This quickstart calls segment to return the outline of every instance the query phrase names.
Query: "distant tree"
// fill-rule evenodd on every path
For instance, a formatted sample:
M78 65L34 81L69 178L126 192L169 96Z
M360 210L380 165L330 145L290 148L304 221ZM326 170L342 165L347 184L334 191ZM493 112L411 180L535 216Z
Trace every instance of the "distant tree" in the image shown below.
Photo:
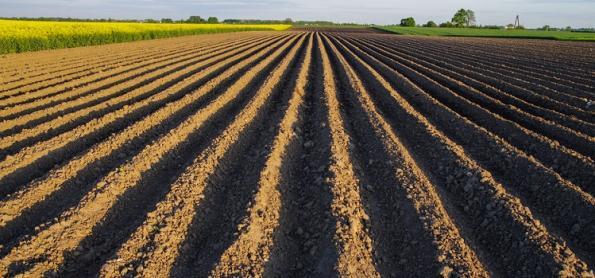
M445 22L440 24L439 27L447 28L451 28L455 26L452 22L448 21L450 22Z
M144 22L149 23L157 23L160 22L154 19L145 19Z
M567 28L566 26L564 30L567 31L572 31L573 30L571 26L567 26Z
M551 28L549 25L545 25L542 27L537 29L540 30L549 31Z
M469 27L470 25L474 25L476 20L474 12L470 10L461 9L456 12L451 21L453 22L456 27Z
M416 25L415 22L414 18L410 17L402 19L401 18L400 26L407 27L414 27Z
M456 12L451 21L453 22L455 26L460 27L464 26L466 23L466 17L467 13L466 10L462 9L460 9L460 10Z
M433 21L428 21L427 23L422 26L424 27L438 27L438 25Z
M290 18L286 18L283 22L286 24L293 24L293 20Z
M204 19L199 16L190 16L186 22L189 23L204 23L205 21Z
M209 17L207 20L208 23L218 23L219 21L217 17Z
M169 18L162 18L161 21L161 23L173 23L173 20Z
M515 27L515 25L510 23L511 24L507 24L506 27L508 29L514 29Z

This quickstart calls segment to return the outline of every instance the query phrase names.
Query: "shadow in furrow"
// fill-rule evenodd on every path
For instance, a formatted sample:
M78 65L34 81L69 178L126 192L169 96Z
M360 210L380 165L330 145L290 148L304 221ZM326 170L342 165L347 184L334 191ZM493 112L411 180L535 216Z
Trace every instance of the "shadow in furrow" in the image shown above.
M567 179L571 181L588 193L593 194L594 188L586 185L594 183L593 166L585 157L573 155L567 148L557 148L550 140L543 136L524 129L514 122L496 117L493 113L484 110L475 105L465 105L460 101L451 101L441 103L443 103L462 116L485 128L492 133L499 136L507 141L512 145L522 150L528 155L535 156L540 162L554 170ZM379 59L381 67L386 66L396 65L396 62L392 61L389 56L383 56L370 50L371 45L357 45L367 52L361 52L348 45L347 47L357 52L361 53L364 60L371 61L370 56ZM442 101L449 94L437 94L441 98L436 98L437 101ZM381 72L390 83L391 76ZM446 91L442 90L442 92L457 92L462 90L456 90Z
M66 208L76 205L88 190L96 185L97 180L126 161L142 150L145 145L151 142L163 134L174 128L187 118L187 117L211 102L214 99L227 87L243 75L243 71L239 71L223 83L201 98L174 114L165 122L157 127L153 128L117 149L112 150L110 155L93 163L81 170L79 175L69 180L65 181L59 190L55 192L43 201L27 210L19 217L7 224L5 228L0 230L0 242L11 242L15 240L15 237L33 233L36 226L50 221ZM4 255L16 242L6 245L0 251L0 255ZM259 60L249 64L245 68L249 68L258 62Z
M333 240L335 232L334 219L331 213L332 192L328 183L330 159L331 155L330 142L331 142L327 108L323 89L322 59L317 39L314 43L308 88L305 93L302 125L295 129L299 138L294 145L289 146L287 158L283 163L288 165L287 175L283 179L280 185L281 201L280 224L275 234L270 258L266 265L265 276L280 276L290 274L295 277L316 276L328 277L336 275L334 268L338 259L338 255Z
M298 69L297 65L304 54L306 44L302 43L299 47L297 54L290 63L289 69L282 74L281 81L273 90L266 103L258 112L252 123L246 127L244 132L221 159L215 173L210 177L208 182L209 186L205 189L203 201L198 204L193 220L188 230L188 235L181 245L180 254L174 264L171 275L175 277L187 277L191 275L207 276L222 255L237 239L240 233L237 227L247 228L247 225L241 225L258 189L260 174L270 153L273 141L279 130L279 125L292 93ZM273 64L277 64L294 45L290 45L286 50ZM272 69L267 69L262 72L267 74ZM259 87L252 87L255 92Z
M416 97L412 97L404 90L403 96L407 99L437 127L458 144L465 149L466 155L490 172L493 176L494 180L502 184L507 191L520 199L523 204L532 210L533 216L547 226L550 233L561 236L581 259L592 265L593 261L592 254L594 249L592 220L593 208L585 197L573 190L569 190L569 185L555 174L541 166L531 158L510 150L510 147L503 146L502 143L469 123L465 123L463 119L456 114L447 114L447 110L441 106L429 107L422 94L416 93ZM391 76L381 72L392 83ZM399 87L397 82L392 86Z
M519 88L529 89L529 90L517 90L511 94L511 92L496 88L488 84L489 80L485 80L482 75L471 77L473 75L464 73L469 70L462 67L463 71L454 69L451 65L440 60L425 57L422 59L406 54L404 56L412 61L407 62L393 52L388 51L388 46L384 50L380 42L369 44L363 47L360 40L350 40L373 55L382 52L388 57L417 69L425 75L437 81L443 85L456 92L462 90L467 91L462 95L475 95L473 91L482 93L490 98L507 105L511 105L531 115L553 121L559 124L591 136L595 135L595 129L591 123L585 119L592 119L592 116L585 112L568 106L561 106L559 102L555 102L550 99L544 99L544 97L531 92L530 88L520 86ZM487 107L494 106L493 101L489 101ZM477 95L468 99L477 99ZM440 63L444 64L441 68ZM493 108L499 110L503 109Z
M504 207L508 197L494 194L493 188L485 189L490 179L482 180L477 170L458 156L467 156L452 149L435 134L424 128L421 122L408 115L414 111L407 112L408 108L397 103L390 97L390 93L365 69L354 61L353 65L360 73L365 85L371 93L371 97L405 145L424 172L428 173L428 177L436 187L449 214L458 225L461 232L485 265L497 274L520 275L527 271L540 275L551 275L560 271L561 265L540 246L543 242L527 240L527 226L515 219L513 213ZM399 83L399 93L414 104L416 109L424 110L433 109L430 102L417 105L421 96L409 85Z
M204 65L174 79L164 83L158 87L143 93L129 100L95 111L77 119L67 124L38 136L17 143L7 149L0 152L0 158L5 155L32 144L71 129L90 120L136 102L140 101L162 91L166 88L191 76L229 57L229 55L223 54L208 54L197 60L185 63L159 75L144 79L111 95L96 98L90 101L60 110L56 112L28 122L24 124L14 126L10 129L0 132L0 136L10 136L27 129L35 128L36 126L76 111L81 110L124 95L135 90L162 78L166 77L186 68L191 67L195 64L219 56L216 60ZM54 101L47 104L15 113L1 119L1 121L14 119L24 115L57 105ZM109 84L85 92L84 95L93 94L117 85L118 84ZM142 73L126 79L125 82L160 69L155 69L147 70ZM202 55L196 55L192 57L165 65L163 67L181 63L185 61L194 59ZM67 102L84 96L80 94L73 98L59 101L62 102Z
M58 81L53 83L47 81L57 78L55 77L44 80L39 80L29 83L20 85L16 87L0 91L0 93L7 91L14 90L44 82L47 83L42 86L8 96L4 97L7 98L24 95L28 93L35 93L45 89L58 86L70 82L85 78L97 74L93 69L99 68L102 72L110 72L111 74L88 81L71 85L74 87L80 87L111 78L153 65L167 60L171 60L190 55L198 49L186 49L178 50L167 53L159 53L142 57L137 57L134 59L107 65L103 63L83 72L69 73L70 77ZM0 109L4 109L8 107L13 107L25 103L33 102L40 99L54 96L69 91L69 88L54 92L7 105L0 105ZM107 85L109 87L122 83L135 77L160 68L155 68L144 71L129 78L121 79L113 82ZM98 90L92 90L76 96L83 96ZM123 67L127 67L130 66L132 67L118 72L114 72ZM197 56L193 56L182 61L188 60ZM213 51L218 48L212 48ZM172 64L172 63L164 65L165 66ZM0 100L5 98L0 97Z
M147 213L154 210L158 202L165 197L174 181L215 138L227 127L238 113L245 107L264 80L267 74L280 59L277 59L257 76L255 80L247 85L233 102L229 103L209 120L204 127L192 133L189 138L166 156L166 158L153 167L151 171L145 174L137 186L125 192L110 210L104 220L95 227L91 235L84 239L75 250L66 254L66 260L57 273L61 276L71 277L92 276L97 274L103 264L109 259L113 257L118 249L143 222ZM217 88L221 93L232 82L227 82ZM235 77L239 78L245 71L241 70ZM228 186L222 187L227 190ZM250 68L253 64L245 68ZM114 227L118 227L117 231Z
M443 47L438 47L434 44L409 43L406 45L392 45L397 48L402 49L409 48L413 48L418 51L421 51L428 56L435 56L439 59L446 56L451 61L461 64L460 67L472 67L486 73L492 72L496 75L505 75L504 79L512 81L511 76L515 77L513 83L527 85L531 82L537 81L546 90L554 90L566 94L569 90L575 93L580 97L588 97L593 95L587 93L592 89L583 82L573 82L566 78L559 76L555 77L551 73L546 75L540 74L533 67L532 71L522 70L520 64L515 64L514 68L505 64L511 60L498 60L491 52L490 59L485 59L485 55L478 56L468 52L463 54L454 52ZM562 84L558 82L571 82L566 84ZM566 62L572 58L565 58ZM549 66L550 69L556 66ZM537 77L532 75L537 73ZM439 53L442 55L435 55ZM575 77L578 75L571 75ZM569 72L565 72L567 75ZM573 96L573 94L568 95Z
M359 94L350 85L347 75L335 53L331 52L330 59L338 80L338 95L346 125L346 129L354 144L352 151L356 173L362 185L360 192L366 213L370 216L370 227L374 251L374 258L377 269L382 276L407 276L412 274L429 277L439 272L440 265L437 260L436 247L431 244L433 239L424 228L412 203L406 198L407 193L400 182L395 177L396 169L395 160L387 151L373 129L369 118L353 94ZM325 40L326 49L331 48Z
M202 79L195 82L172 95L158 102L150 104L124 117L119 119L96 131L82 138L52 152L27 166L20 169L8 175L0 181L0 200L4 199L7 195L13 193L29 182L44 175L46 172L55 167L74 157L91 146L104 140L113 133L120 132L130 125L148 115L156 111L167 104L180 99L198 87L204 84L214 77L223 72L244 59L268 46L268 44L254 50L244 55ZM265 58L266 54L250 65L243 68L240 72L247 70L253 65ZM157 89L162 90L174 84L172 80L167 86L161 86ZM267 52L272 53L277 47Z

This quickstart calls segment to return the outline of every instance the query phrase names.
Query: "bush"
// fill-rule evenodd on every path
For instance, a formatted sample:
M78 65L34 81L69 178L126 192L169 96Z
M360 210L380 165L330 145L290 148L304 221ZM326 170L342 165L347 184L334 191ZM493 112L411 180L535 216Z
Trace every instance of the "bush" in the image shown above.
M425 27L438 27L438 25L434 22L432 21L428 21L427 23L422 26Z

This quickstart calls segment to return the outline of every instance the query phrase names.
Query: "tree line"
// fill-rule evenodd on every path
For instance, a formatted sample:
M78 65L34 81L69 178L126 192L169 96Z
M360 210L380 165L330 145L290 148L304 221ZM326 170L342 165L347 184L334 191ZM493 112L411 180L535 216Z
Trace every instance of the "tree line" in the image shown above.
M507 24L506 26L494 25L476 25L476 21L475 12L469 9L459 9L453 16L451 20L440 24L438 24L431 20L426 23L421 25L417 25L415 19L412 17L402 18L399 25L405 27L438 27L461 28L470 28L493 29L526 29L521 25ZM562 28L552 27L548 25L535 29L537 30L554 31L561 31L584 32L595 32L595 28L581 28L575 29L569 26Z
M417 26L422 27L434 27L457 28L473 28L496 29L503 29L507 28L524 29L523 25L515 26L512 24L505 26L491 25L477 26L475 12L469 9L460 9L453 15L452 20L438 24L431 20L424 24L420 25L416 25L415 19L412 17L402 18L399 25L405 27L413 27Z
M114 19L110 18L106 19L87 19L64 17L38 17L34 18L28 17L0 17L0 19L31 21L54 21L77 22L125 22L129 23L133 22L144 23L177 23L200 24L213 24L221 22L217 17L210 17L204 18L200 16L191 16L186 19L179 19L175 20L170 18L154 19L145 19L141 20L135 19ZM293 20L290 18L282 20L269 20L247 19L226 19L222 21L223 23L234 24L293 24Z
M475 26L476 19L474 11L467 9L459 9L454 15L451 20L440 24L440 25L431 20L424 24L420 26L424 27L468 27ZM413 27L417 26L414 17L409 17L401 19L400 26L407 27Z

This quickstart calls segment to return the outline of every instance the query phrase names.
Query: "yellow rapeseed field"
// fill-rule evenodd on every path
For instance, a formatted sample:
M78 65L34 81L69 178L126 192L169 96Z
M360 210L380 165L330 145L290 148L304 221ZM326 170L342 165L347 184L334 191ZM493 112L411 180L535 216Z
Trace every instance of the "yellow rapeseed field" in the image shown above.
M149 39L199 34L257 30L287 30L291 25L274 25L218 24L180 24L146 23L100 22L68 22L0 20L0 53L7 53L82 46Z

